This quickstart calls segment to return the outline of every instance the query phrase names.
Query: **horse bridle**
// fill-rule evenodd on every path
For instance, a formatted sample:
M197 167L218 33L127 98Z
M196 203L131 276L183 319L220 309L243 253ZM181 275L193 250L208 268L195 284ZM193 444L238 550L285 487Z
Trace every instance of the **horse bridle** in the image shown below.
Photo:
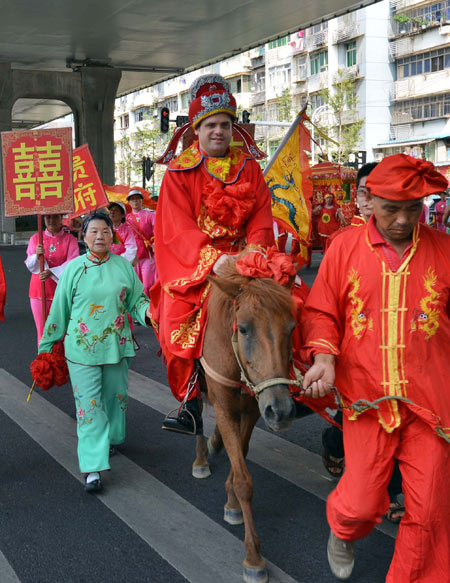
M300 372L294 367L297 379L289 379L282 377L276 377L265 380L255 385L248 377L239 355L238 344L238 334L235 329L231 340L234 354L240 370L240 381L235 381L222 376L209 366L203 356L199 359L203 367L205 372L214 380L225 386L236 388L245 388L257 399L264 390L272 386L280 384L297 386L301 387L303 383L303 377Z

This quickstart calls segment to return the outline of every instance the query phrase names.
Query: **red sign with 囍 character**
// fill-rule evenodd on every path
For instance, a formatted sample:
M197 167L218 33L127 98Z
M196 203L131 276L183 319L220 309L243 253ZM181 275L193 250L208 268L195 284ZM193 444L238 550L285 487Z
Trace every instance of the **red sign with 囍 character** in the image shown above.
M71 128L5 132L1 133L4 184L5 216L17 216L39 214L65 214L73 211L72 164L72 133Z
M73 150L73 175L74 203L75 207L74 212L69 216L71 218L87 214L97 209L105 207L110 203L107 198L94 161L90 152L88 145L83 145Z

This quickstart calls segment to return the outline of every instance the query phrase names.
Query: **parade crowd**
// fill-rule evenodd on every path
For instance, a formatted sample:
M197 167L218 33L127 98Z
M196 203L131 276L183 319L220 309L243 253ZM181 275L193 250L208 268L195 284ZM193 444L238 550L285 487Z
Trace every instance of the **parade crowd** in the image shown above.
M338 482L326 504L330 531L327 550L330 569L340 581L350 578L354 564L353 541L367 536L384 515L399 525L394 555L386 579L388 583L450 583L450 497L446 494L450 480L450 394L445 351L450 345L450 236L450 207L446 207L447 180L428 162L399 153L359 169L356 189L357 212L348 224L331 192L313 209L318 239L325 254L311 292L298 276L293 286L302 341L293 342L294 353L305 365L303 388L310 401L323 399L337 386L341 405L332 425L323 432L323 463ZM187 434L202 434L201 391L196 374L207 320L210 279L220 276L225 266L244 250L253 253L255 262L275 245L270 193L258 164L253 157L230 144L237 106L228 83L218 75L205 75L196 80L190 89L189 119L196 139L183 153L169 162L160 190L156 212L143 208L143 194L139 188L130 188L126 202L112 202L107 210L94 212L77 225L64 226L62 215L46 215L42 246L35 234L29 241L25 263L31 274L29 297L37 332L39 355L50 354L63 345L76 407L79 465L88 492L102 490L102 472L110 470L109 458L125 439L129 359L135 355L133 326L152 327L159 341L173 396L182 404L177 414L165 418L162 428ZM435 225L430 226L423 201L436 193L442 198L434 207ZM45 282L46 322L42 310L41 282ZM367 406L355 409L354 403L363 399ZM81 230L83 243L73 236Z

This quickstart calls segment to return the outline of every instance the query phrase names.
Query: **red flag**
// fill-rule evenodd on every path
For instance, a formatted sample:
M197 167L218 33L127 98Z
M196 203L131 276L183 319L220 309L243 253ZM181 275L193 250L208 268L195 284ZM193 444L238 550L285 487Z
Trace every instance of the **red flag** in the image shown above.
M4 306L6 302L6 282L2 265L1 258L0 259L0 321L4 321Z

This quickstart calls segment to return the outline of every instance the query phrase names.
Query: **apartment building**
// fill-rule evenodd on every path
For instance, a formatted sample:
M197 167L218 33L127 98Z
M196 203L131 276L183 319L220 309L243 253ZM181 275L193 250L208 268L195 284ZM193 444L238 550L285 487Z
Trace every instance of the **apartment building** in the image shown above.
M392 20L392 30L390 34L390 55L395 67L395 79L391 109L391 125L389 139L374 150L377 157L402 152L429 160L439 166L450 165L450 0L437 1L399 0L391 0Z
M321 95L321 89L331 88L338 69L353 79L359 117L364 120L357 149L366 153L367 161L378 160L387 155L400 152L427 159L439 165L450 164L450 1L384 0L376 4L286 36L221 62L117 99L115 134L116 145L125 136L131 136L140 127L159 127L159 112L162 106L170 107L171 119L188 113L188 88L195 78L204 73L219 73L229 80L240 111L247 108L251 113L251 121L257 122L254 138L271 156L286 132L286 127L275 123L290 121L307 102L311 118L322 125L329 120L330 112ZM121 154L119 146L115 151L119 161ZM164 150L164 136L158 144Z

